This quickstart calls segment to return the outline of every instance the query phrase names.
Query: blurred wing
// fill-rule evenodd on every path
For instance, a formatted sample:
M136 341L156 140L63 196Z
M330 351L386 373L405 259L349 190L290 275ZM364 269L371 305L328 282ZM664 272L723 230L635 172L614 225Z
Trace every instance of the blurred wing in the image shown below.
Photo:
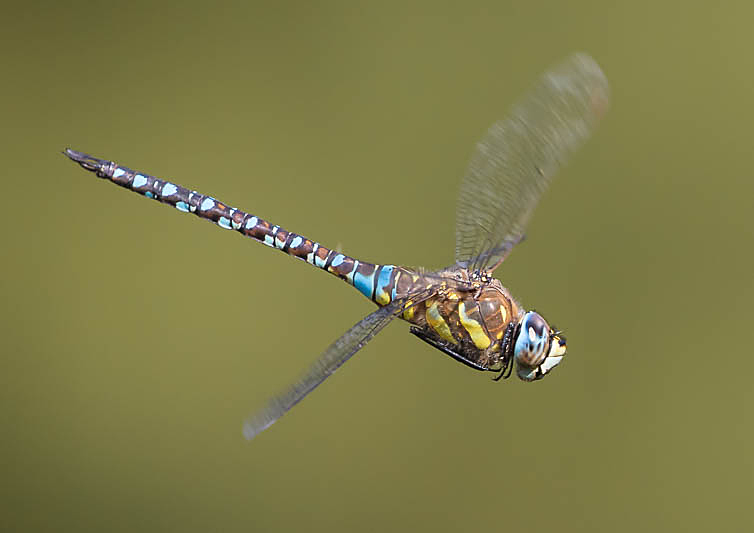
M275 422L332 374L368 342L405 308L405 300L395 300L391 304L384 306L372 313L356 324L330 346L326 350L301 378L286 390L271 399L265 408L245 422L243 430L245 437L250 440ZM413 304L418 303L416 297L412 297Z
M567 157L586 140L607 108L609 96L607 80L595 61L587 55L575 54L545 73L531 91L513 107L509 116L493 125L477 145L462 183L458 202L456 236L456 261L459 266L472 270L493 269L503 261L513 246L521 240L532 212L556 171L566 162Z

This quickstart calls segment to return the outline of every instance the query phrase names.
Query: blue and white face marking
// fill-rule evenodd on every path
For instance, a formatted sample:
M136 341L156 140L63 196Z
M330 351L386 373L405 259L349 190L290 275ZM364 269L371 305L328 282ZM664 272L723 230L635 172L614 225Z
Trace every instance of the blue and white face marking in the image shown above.
M560 363L566 351L566 341L550 328L542 316L533 311L529 311L522 318L514 346L514 356L517 366L517 373L520 379L527 381L534 381L540 379Z

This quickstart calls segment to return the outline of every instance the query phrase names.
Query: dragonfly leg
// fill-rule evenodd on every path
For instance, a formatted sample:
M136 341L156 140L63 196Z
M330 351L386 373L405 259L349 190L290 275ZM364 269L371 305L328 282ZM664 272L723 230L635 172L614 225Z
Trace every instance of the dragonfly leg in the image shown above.
M460 362L474 369L482 371L490 370L488 368L480 365L475 362L468 359L453 349L453 345L444 341L438 339L432 336L420 327L413 326L409 329L412 334Z

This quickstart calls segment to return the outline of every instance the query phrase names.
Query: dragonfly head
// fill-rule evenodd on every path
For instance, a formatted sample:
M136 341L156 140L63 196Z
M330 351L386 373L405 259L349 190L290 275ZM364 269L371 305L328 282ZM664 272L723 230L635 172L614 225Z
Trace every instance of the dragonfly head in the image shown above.
M559 331L554 331L548 324L541 315L533 311L529 311L523 316L514 339L514 358L517 364L517 373L520 379L527 381L535 381L540 379L560 363L566 351L566 341Z

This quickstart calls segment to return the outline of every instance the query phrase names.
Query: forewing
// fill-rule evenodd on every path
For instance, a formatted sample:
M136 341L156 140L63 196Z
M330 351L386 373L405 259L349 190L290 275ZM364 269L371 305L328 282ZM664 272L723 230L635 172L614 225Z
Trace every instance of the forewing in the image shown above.
M299 380L281 393L271 399L265 408L245 422L243 430L245 437L250 440L275 422L332 374L368 342L405 308L405 300L397 300L375 311L356 324L332 344L324 352ZM413 305L417 304L417 298L413 297Z
M521 240L532 212L556 171L564 164L568 156L586 140L607 108L609 96L607 80L595 61L587 55L575 54L545 73L529 93L513 107L508 117L494 124L477 145L462 183L458 202L456 236L456 261L459 266L473 270L493 269L501 263L513 246Z

